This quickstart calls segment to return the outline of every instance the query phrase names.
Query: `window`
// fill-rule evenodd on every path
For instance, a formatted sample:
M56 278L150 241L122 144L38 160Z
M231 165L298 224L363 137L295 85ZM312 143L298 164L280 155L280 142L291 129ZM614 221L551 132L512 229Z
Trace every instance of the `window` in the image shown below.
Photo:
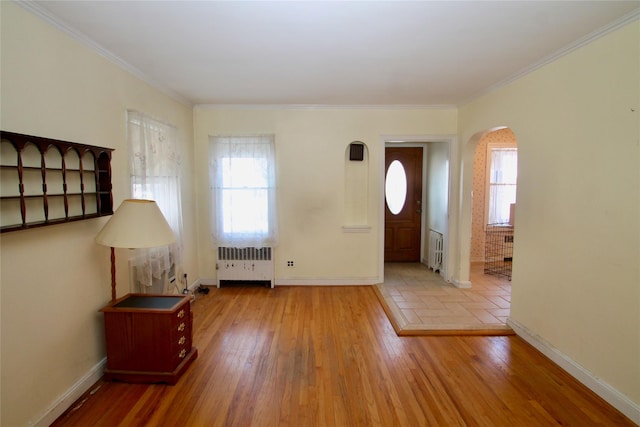
M385 180L385 195L388 208L393 215L397 215L401 212L405 205L407 193L407 181L406 172L402 164L399 160L393 160L389 166Z
M488 148L488 159L490 164L488 184L489 185L488 198L487 224L506 224L510 222L510 206L516 202L517 175L517 148L513 147L499 147L490 145Z
M162 123L136 111L127 111L127 130L130 153L131 193L133 198L155 200L170 226L176 235L176 243L166 247L136 250L134 257L131 262L136 274L135 280L142 285L149 287L169 283L166 279L182 271L182 232L183 228L182 217L180 158L176 127ZM154 288L151 292L168 290Z
M277 239L275 191L275 155L274 138L271 134L260 136L216 136L210 138L210 172L212 192L212 223L213 237L216 245L243 247L253 246L260 247L273 245Z

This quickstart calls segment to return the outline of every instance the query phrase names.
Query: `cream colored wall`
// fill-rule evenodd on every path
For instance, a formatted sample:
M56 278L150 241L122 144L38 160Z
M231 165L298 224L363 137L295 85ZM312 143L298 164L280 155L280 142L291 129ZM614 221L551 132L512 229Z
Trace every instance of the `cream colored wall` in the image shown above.
M496 126L509 126L518 140L519 168L512 290L511 319L627 398L638 408L640 403L640 131L640 24L637 20L498 90L462 107L459 115L461 143L478 139L479 133ZM465 176L461 234L470 236L470 178ZM464 154L464 170L470 167L474 146L466 146Z
M110 300L109 249L94 244L94 237L108 218L100 218L53 226L1 234L1 342L2 412L0 424L4 426L24 426L45 418L47 411L84 376L100 365L105 355L102 317L98 310ZM114 205L118 205L129 193L125 116L126 108L133 108L179 126L179 141L183 144L185 243L186 271L196 276L194 200L190 190L193 186L192 109L169 98L10 2L1 2L1 126L3 130L115 148L112 164ZM127 250L118 250L118 295L129 292L126 262Z
M637 22L462 108L458 120L456 110L317 110L289 109L241 110L191 109L168 98L11 3L1 2L1 129L116 148L112 162L115 205L128 195L124 110L132 107L180 127L180 141L185 144L183 196L186 242L186 269L190 277L215 278L215 256L209 241L208 134L272 133L276 134L281 234L277 254L276 278L293 282L370 279L378 274L382 193L380 164L383 151L381 135L455 134L459 128L461 144L496 126L509 126L518 138L520 156L519 185L512 310L512 318L631 399L640 403L640 296L639 151L638 26ZM108 249L97 246L92 239L107 219L103 218L1 235L1 330L2 426L24 425L37 420L104 357L102 321L97 310L110 299ZM362 140L368 147L370 169L368 208L369 233L344 233L344 152L349 141ZM459 224L463 242L471 236L470 173L464 175L463 203L467 208L458 221L456 200L449 220ZM129 291L124 251L118 251L118 294ZM464 158L463 172L470 171L473 147L458 156L454 146L451 165L455 176ZM469 244L462 252L461 267L469 261ZM295 270L284 266L288 259L296 261ZM195 160L188 145L195 139Z
M424 262L427 262L429 255L429 230L432 229L441 233L448 238L448 224L447 220L449 211L449 147L447 143L439 142L434 143L428 143L426 147L426 176L427 174L426 203L425 208L427 212L426 226L424 230L424 235L423 239L424 245L423 251L424 257ZM440 274L444 273L442 268Z
M211 281L215 276L215 254L212 249L209 230L208 135L230 134L273 133L276 137L276 149L278 176L279 243L276 249L276 283L367 283L378 278L380 263L379 259L382 192L382 157L384 153L382 135L399 135L454 134L457 126L456 109L418 109L412 110L390 109L219 109L199 107L195 110L195 131L199 211L199 236L200 276ZM368 146L369 164L368 224L371 228L368 233L345 233L342 228L345 221L344 191L345 151L348 144L355 140L363 141ZM286 267L287 260L294 260L295 268Z
M427 193L428 227L446 235L448 208L449 148L447 143L438 142L427 144L427 182L428 188Z

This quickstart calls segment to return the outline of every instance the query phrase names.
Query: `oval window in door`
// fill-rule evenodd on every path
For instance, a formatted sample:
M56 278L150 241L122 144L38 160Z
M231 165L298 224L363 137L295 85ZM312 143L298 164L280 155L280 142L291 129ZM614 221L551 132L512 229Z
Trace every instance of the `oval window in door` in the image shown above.
M385 183L385 196L388 208L392 214L396 215L400 213L405 205L407 193L407 182L406 173L404 168L400 161L394 160L389 166L386 176Z

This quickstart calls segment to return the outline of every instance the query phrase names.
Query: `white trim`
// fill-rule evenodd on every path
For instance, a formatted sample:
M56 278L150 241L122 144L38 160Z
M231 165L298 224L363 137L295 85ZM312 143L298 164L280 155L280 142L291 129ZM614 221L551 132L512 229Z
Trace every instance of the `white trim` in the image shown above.
M196 104L193 109L200 109L207 110L211 109L220 110L268 110L291 109L316 110L351 110L355 109L376 110L386 109L391 110L451 110L449 109L457 110L457 106L452 104L434 105L419 104L413 105L379 104L365 105L367 104L357 105L323 104Z
M191 284L193 285L188 286L188 290L189 289L193 291L200 287L201 283L202 285L200 278L193 283Z
M327 278L295 278L292 277L288 278L280 278L275 280L275 284L279 286L361 286L368 286L377 284L382 282L382 279L378 277L365 277L357 278L351 277L337 278L333 277Z
M385 189L385 148L388 146L418 146L425 147L427 143L438 142L442 142L447 143L448 151L449 168L448 173L448 197L447 216L444 237L444 264L440 273L447 282L451 282L453 275L454 250L451 244L454 231L451 217L453 210L453 203L457 203L457 199L454 181L454 176L453 159L457 158L457 135L453 134L437 134L435 135L380 135L380 143L382 155L379 156L379 163L378 167L379 175L379 185L382 193L380 197L381 201L379 205L379 236L385 236L385 197L384 193ZM384 240L382 237L379 244L379 274L382 279L384 278ZM421 256L424 246L424 232L421 237ZM423 176L426 172L423 167Z
M555 61L587 45L608 34L613 32L634 21L640 19L640 7L616 20L584 36L543 58L537 62L528 66L500 81L488 87L465 100L458 103L457 106L460 107L511 83L533 72L538 69Z
M60 396L41 414L37 420L28 424L37 427L45 427L49 426L53 423L66 411L85 393L102 378L107 360L105 356L64 393ZM201 280L197 280L191 285L187 287L193 295L197 289L200 286Z
M541 337L518 322L510 318L506 322L516 333L520 337L533 346L551 360L576 379L637 424L640 424L640 405L632 401L626 396L563 353Z
M368 286L382 283L383 279L380 277L369 277L355 278L351 277L341 278L330 277L326 278L304 278L286 277L284 278L276 278L273 283L277 286L357 286L361 285ZM201 279L200 282L203 286L216 286L218 282L214 279L208 278L206 279Z
M101 360L93 367L63 394L54 401L39 417L32 425L38 427L45 427L51 425L58 418L102 377L106 364L106 357Z
M188 107L193 107L193 102L159 82L153 80L142 71L122 59L112 52L102 46L83 33L72 27L35 2L24 0L14 0L15 4L37 16L91 50L136 77L147 83L177 101Z
M453 283L455 287L462 289L468 289L472 287L472 281L460 280L455 279L457 280L453 280L452 284Z
M202 282L200 279L198 279L190 285L187 286L187 288L190 294L193 295L195 294L197 290L200 286ZM179 293L182 295L184 295L183 290L181 288ZM212 285L215 285L215 281L214 279L214 284Z
M199 284L203 286L210 286L217 287L217 279L213 278L203 278L199 279Z
M156 88L182 104L192 107L223 109L280 109L284 108L295 109L456 109L478 98L494 91L606 35L640 18L640 8L634 10L614 21L594 31L547 56L541 60L513 74L505 79L454 105L445 104L423 105L336 105L310 104L268 105L224 104L202 104L194 105L192 101L154 80L137 68L133 66L57 17L53 15L46 9L32 1L22 0L13 0L17 5L39 17L113 63Z

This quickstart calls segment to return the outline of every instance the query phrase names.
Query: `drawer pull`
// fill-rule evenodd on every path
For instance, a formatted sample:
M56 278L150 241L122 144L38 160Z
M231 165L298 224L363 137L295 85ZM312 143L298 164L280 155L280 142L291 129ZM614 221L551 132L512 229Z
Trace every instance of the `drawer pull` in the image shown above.
M177 315L178 318L183 318L185 314L185 310L183 309L179 311Z
M186 340L185 336L183 336L178 340L178 344L181 345L183 345L186 341Z
M179 354L178 356L182 359L183 358L186 356L186 350L184 349L182 349Z
M177 330L180 332L184 331L185 329L185 323L183 322L178 326Z

